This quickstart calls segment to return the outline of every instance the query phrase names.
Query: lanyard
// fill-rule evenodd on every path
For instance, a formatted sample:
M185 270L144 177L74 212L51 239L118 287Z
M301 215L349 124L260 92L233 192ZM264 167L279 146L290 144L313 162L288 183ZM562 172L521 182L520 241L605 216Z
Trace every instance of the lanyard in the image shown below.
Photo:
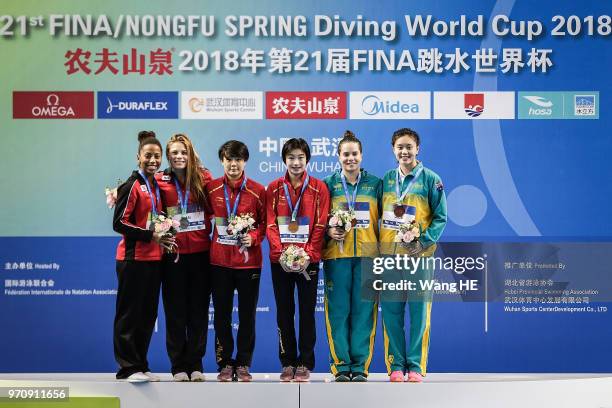
M401 194L401 197L400 194L400 179L399 172L400 174L400 169L398 168L396 172L396 195L398 200L397 201L398 203L402 203L404 199L410 190L413 184L419 176L421 173L424 167L420 167L417 172L409 183L406 188Z
M187 210L188 202L190 194L190 190L186 187L185 195L183 195L180 185L176 177L174 177L174 181L176 188L179 202L181 210L181 213L184 217L187 213Z
M354 210L354 208L356 200L358 188L361 178L361 172L359 173L352 197L352 202L349 197L348 188L344 174L341 171L341 179L345 196L349 210Z
M151 201L152 207L152 214L157 217L157 211L156 204L160 202L161 202L159 185L157 183L154 178L153 180L156 190L156 196L157 200L156 202L152 193L150 184L148 178L143 174L145 173L141 170L137 171L145 181L148 193Z
M227 186L227 185L224 181L224 189L225 201L228 218L228 219L234 217L236 214L240 198L241 193L245 187L247 180L246 176L245 176L239 191L236 197L232 211L230 211L230 200L228 191Z
M291 212L291 221L294 222L297 220L297 214L298 214L302 196L309 183L309 175L307 175L302 187L300 194L294 208L292 203L287 184L283 182L284 191L288 206Z

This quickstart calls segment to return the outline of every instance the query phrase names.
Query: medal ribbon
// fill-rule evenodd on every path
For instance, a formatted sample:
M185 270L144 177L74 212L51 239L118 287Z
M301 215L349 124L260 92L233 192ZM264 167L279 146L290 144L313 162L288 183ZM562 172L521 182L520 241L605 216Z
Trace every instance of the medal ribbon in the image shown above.
M402 193L400 197L400 179L399 172L400 174L400 169L398 168L396 172L396 196L398 199L398 204L401 204L406 196L410 190L412 186L421 173L423 169L422 165L408 184L406 188Z
M341 179L345 196L349 210L354 210L354 208L356 200L358 188L361 178L361 172L359 172L359 173L355 187L352 197L352 202L349 197L348 188L345 175L341 171Z
M246 185L247 180L246 176L245 176L239 191L236 197L232 211L230 211L230 200L228 191L227 186L227 185L224 181L224 191L226 208L228 216L228 219L236 215L241 193L245 187Z
M189 197L190 195L190 190L186 188L185 195L183 195L180 185L176 177L174 177L174 181L176 188L182 216L186 216Z
M157 202L155 199L152 193L150 184L148 178L143 174L145 173L141 170L137 171L145 181L148 193L151 201L152 207L152 212L153 216L157 216L158 215L156 207L157 203L161 202L159 185L157 183L153 177L153 182L155 186L156 189L155 194L156 192L155 197L157 198Z
M284 190L287 203L291 212L291 222L295 222L297 219L297 214L298 214L302 196L309 183L309 175L307 175L302 187L300 194L294 208L292 203L288 188L286 183L283 183Z

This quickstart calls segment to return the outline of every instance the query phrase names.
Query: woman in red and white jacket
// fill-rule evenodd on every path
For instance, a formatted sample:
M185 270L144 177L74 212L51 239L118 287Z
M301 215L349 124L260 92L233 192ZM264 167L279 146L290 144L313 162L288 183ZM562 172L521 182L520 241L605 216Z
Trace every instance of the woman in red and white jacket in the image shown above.
M118 286L113 334L115 359L120 366L115 378L135 382L160 381L150 371L147 359L147 353L157 315L161 277L162 249L170 249L174 244L174 239L154 230L153 218L162 211L162 206L159 187L154 176L161 164L162 156L162 147L154 132L143 131L138 134L139 145L137 158L139 167L118 189L112 229L123 235L116 252L116 269L118 280Z
M279 334L279 357L283 368L280 377L281 381L308 381L315 364L314 348L316 340L315 311L317 292L319 264L325 235L330 202L328 189L324 182L308 175L306 171L306 166L310 159L310 150L306 140L293 138L285 143L282 150L282 157L287 167L287 174L269 184L266 193L267 209L267 235L270 247L270 255L273 285L277 311L277 322ZM282 268L279 261L282 251L290 245L302 247L311 259L304 273L289 273ZM296 285L299 299L299 346L297 343L294 325L295 313L294 293Z
M255 315L258 298L262 263L261 244L265 236L265 187L246 177L244 170L249 154L247 146L240 141L230 140L220 147L218 154L224 170L224 176L208 183L206 189L208 201L215 218L215 226L211 247L212 281L213 285L214 323L217 341L216 348L216 359L219 366L218 381L251 381L253 376L249 373L255 342ZM228 218L250 214L254 220L254 229L237 239L227 232ZM232 316L234 290L238 291L239 326L237 336L237 354L233 359L234 341L232 331Z
M208 329L208 314L211 292L211 276L209 259L211 220L212 212L206 209L205 185L212 180L211 173L203 167L190 139L185 134L176 134L171 137L166 146L166 157L171 167L155 175L160 188L162 201L165 213L180 224L176 238L177 246L173 252L163 254L162 295L166 320L166 348L172 365L171 370L174 381L205 381L202 361L206 348Z

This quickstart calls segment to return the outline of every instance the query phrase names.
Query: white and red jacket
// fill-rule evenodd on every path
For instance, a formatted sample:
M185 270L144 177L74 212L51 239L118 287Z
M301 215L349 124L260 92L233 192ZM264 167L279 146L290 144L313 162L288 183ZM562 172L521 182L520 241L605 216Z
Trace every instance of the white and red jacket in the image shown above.
M159 261L162 257L162 251L160 245L153 240L153 231L147 229L147 222L153 207L145 181L138 171L134 171L127 181L118 188L113 221L113 230L123 235L116 252L116 260L121 261ZM157 212L162 213L162 202L157 200L155 189L155 181L151 186Z
M308 217L309 234L307 243L281 243L279 227L279 217L286 219L291 217L291 211L286 199L283 184L287 186L292 203L296 204L307 175L304 171L300 185L294 188L290 183L288 174L268 184L266 193L267 235L270 247L270 261L278 263L282 251L286 246L293 245L303 247L310 258L310 263L319 262L321 258L321 253L325 235L330 204L329 192L325 182L310 176L308 185L304 192L300 204L298 217Z
M248 178L244 189L240 195L240 200L236 211L236 215L251 213L255 221L255 229L248 233L252 238L252 245L248 249L248 261L246 262L239 245L228 245L219 242L219 225L223 225L227 222L228 214L225 200L224 183L228 186L230 209L233 209L237 195L244 180L244 172L242 177L234 182L228 180L225 175L208 183L206 189L208 202L215 219L215 224L210 252L210 264L230 268L239 269L262 268L261 244L265 236L266 221L265 216L265 187L249 178Z
M199 230L180 232L176 235L177 251L181 254L188 254L208 251L210 247L211 222L212 214L206 203L195 203L193 194L190 194L188 202L188 208L194 208L198 211L204 212L204 228ZM169 214L168 208L175 207L180 213L180 204L175 182L175 175L168 168L162 172L156 173L155 177L160 187L164 213ZM212 174L206 169L201 169L203 180L203 188L212 180ZM185 186L179 183L183 195L185 192Z

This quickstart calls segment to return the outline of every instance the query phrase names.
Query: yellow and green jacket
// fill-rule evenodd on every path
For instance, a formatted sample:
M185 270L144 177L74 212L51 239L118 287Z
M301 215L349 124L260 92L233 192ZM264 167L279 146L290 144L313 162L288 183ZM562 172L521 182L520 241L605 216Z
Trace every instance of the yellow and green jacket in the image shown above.
M326 235L322 258L326 260L330 259L354 257L375 257L379 255L378 249L379 221L381 212L382 194L382 180L362 169L356 197L355 209L359 219L363 219L368 213L369 225L364 228L352 228L344 239L343 252L337 242L331 239ZM347 202L341 178L340 169L324 179L330 193L330 209L342 208L347 209ZM348 193L351 198L356 186L347 182Z
M447 220L447 214L446 199L442 182L439 176L431 170L423 166L420 161L415 168L403 180L400 192L402 192L422 167L422 170L411 187L410 191L404 198L401 204L416 207L416 221L420 224L421 234L419 239L425 250L420 256L431 256L435 251L437 243L445 227ZM396 186L396 176L399 168L387 171L383 178L383 191L380 239L380 254L403 254L405 250L402 246L394 242L396 231L385 226L385 217L393 216L394 206L397 201Z

